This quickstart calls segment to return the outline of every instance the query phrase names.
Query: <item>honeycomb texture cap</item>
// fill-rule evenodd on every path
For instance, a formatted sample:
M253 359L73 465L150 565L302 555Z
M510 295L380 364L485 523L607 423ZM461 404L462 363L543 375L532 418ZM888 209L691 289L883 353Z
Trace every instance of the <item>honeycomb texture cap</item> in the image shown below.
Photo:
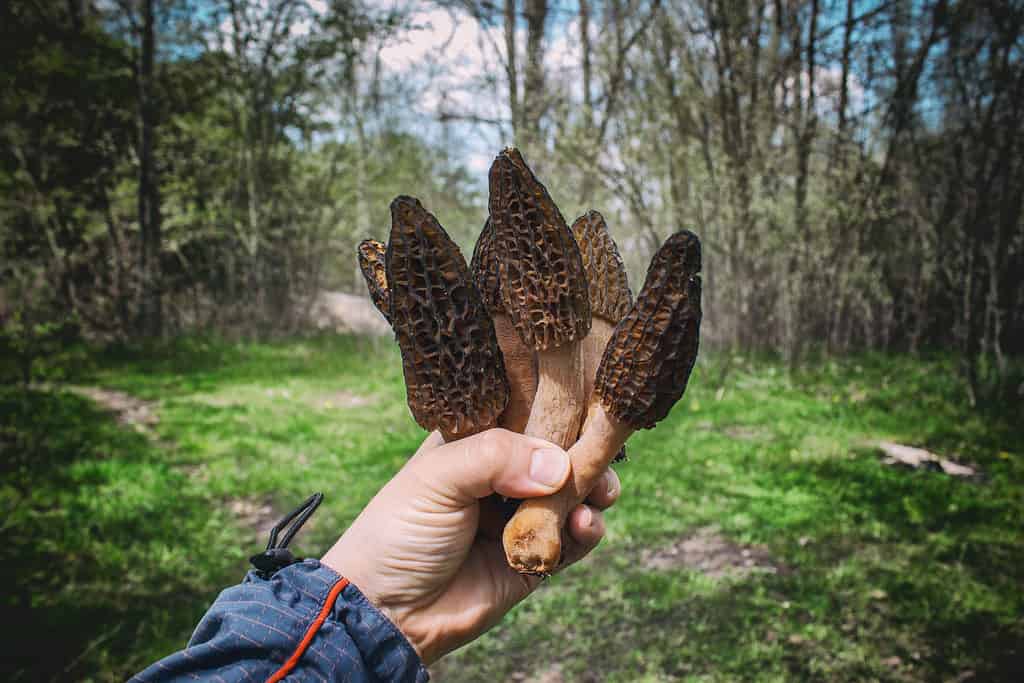
M359 265L372 301L375 306L390 323L390 295L388 289L386 270L386 248L384 244L376 240L368 239L361 242L357 247Z
M668 238L655 255L649 267L644 285L634 305L616 327L601 360L595 383L595 390L605 410L618 420L636 429L650 428L665 417L684 392L698 352L701 316L701 281L697 274L701 267L701 249L699 239L690 231L681 231Z
M587 275L590 306L592 316L599 317L614 324L623 318L632 305L632 296L625 267L616 245L609 232L604 217L597 211L591 210L576 219L571 229L581 254L584 270Z
M582 339L590 331L591 319L586 277L579 249L563 217L544 186L539 182L516 149L508 147L495 158L489 173L489 207L499 268L500 290L506 312L526 345L541 351Z
M499 263L496 255L493 224L488 217L479 236L472 256L470 268L476 286L489 313L494 314L504 314L504 305L500 294Z
M416 422L427 430L440 429L447 438L460 438L495 426L508 401L509 387L503 360L492 322L474 285L466 263L459 249L434 217L415 198L400 196L391 203L392 227L386 254L386 274L390 292L392 324L402 355L408 403Z

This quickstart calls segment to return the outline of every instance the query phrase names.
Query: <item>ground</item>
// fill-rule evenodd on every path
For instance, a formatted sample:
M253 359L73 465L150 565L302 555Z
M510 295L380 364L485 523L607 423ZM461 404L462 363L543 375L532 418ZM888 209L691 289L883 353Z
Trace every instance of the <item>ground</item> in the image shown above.
M965 405L949 359L870 355L841 362L819 361L792 373L771 360L717 356L703 354L685 398L662 425L630 439L630 461L619 466L624 495L608 516L608 538L587 562L553 578L489 634L432 668L437 681L918 681L1024 681L1024 415L1019 404L978 410ZM325 337L274 344L234 345L190 339L162 349L83 352L58 382L0 390L1 503L6 511L0 557L5 622L19 624L4 640L4 680L118 680L183 644L196 620L221 588L238 580L275 518L320 489L327 501L297 541L299 554L319 555L424 437L405 409L400 366L390 338ZM882 441L924 448L977 471L971 478L889 465L877 445Z

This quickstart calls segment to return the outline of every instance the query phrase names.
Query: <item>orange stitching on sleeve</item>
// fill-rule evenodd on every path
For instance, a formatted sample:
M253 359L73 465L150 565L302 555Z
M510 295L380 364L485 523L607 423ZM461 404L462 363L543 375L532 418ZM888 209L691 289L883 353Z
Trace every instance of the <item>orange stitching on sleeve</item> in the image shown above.
M321 610L306 632L296 649L283 666L267 679L266 683L277 683L287 676L297 665L302 656L308 648L312 640L333 607L338 596L349 583L348 578L341 578L331 589Z

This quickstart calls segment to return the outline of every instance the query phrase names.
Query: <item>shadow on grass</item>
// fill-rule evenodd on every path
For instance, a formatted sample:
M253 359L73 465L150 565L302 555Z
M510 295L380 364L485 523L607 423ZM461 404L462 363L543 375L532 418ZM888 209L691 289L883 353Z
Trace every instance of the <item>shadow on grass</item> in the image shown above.
M182 475L165 463L144 436L120 427L86 400L68 393L49 393L4 389L0 391L0 468L3 474L0 502L9 513L3 524L4 543L0 547L0 584L6 588L2 603L5 653L0 664L4 680L69 680L101 670L112 680L120 679L183 642L211 597L204 586L230 577L230 562L212 562L205 556L200 569L194 572L190 558L220 552L202 544L209 539L211 522L203 512L208 506ZM96 661L96 657L110 658L111 653L122 653L120 661Z
M222 385L243 382L272 385L300 378L344 377L365 375L367 364L379 363L393 375L401 367L391 340L356 336L329 334L294 340L253 344L231 343L214 338L187 337L153 346L110 347L91 354L91 361L71 380L78 382L110 384L148 398L160 397L166 393L200 393L212 391Z
M610 610L604 597L581 588L572 602L556 599L542 608L545 613L558 612L558 619L534 617L527 608L517 627L505 628L444 665L438 680L461 681L516 677L515 672L529 672L535 680L545 680L544 672L556 666L562 681L699 680L873 681L952 680L972 670L976 680L1010 683L1022 680L1021 625L980 610L926 614L932 604L948 598L938 585L902 590L897 584L880 583L889 593L880 600L863 590L864 576L838 583L829 571L813 568L784 575L760 575L710 584L695 572L644 572L618 569L617 592ZM612 577L604 574L578 580L605 586Z
M1024 596L1019 588L1024 584L1023 545L1014 530L1019 523L1019 506L1015 504L1016 488L1001 480L967 481L936 472L887 467L877 462L877 454L867 451L857 460L824 462L813 468L811 474L837 511L864 522L863 536L841 539L854 553L849 559L867 581L885 593L893 625L910 632L918 628L927 656L928 677L953 677L970 668L981 681L1024 681Z

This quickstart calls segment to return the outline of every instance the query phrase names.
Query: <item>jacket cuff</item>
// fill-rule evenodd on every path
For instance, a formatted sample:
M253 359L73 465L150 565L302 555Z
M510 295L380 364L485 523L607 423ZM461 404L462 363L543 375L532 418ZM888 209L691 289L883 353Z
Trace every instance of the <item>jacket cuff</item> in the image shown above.
M372 604L354 584L348 582L335 606L336 619L341 622L361 653L366 665L380 681L399 681L413 683L426 683L430 677L414 648L401 631L379 610Z
M339 658L351 657L353 643L369 680L408 683L427 683L429 676L414 648L396 626L362 594L358 588L318 561L311 559L280 569L269 581L287 584L298 594L319 599L306 610L311 617L326 606L329 610L296 666L295 673L306 668L332 681L339 668L336 664ZM332 607L323 603L340 582L344 582L344 587L335 599ZM264 581L251 572L245 581Z
M402 633L347 580L315 560L308 560L281 569L267 580L251 571L240 585L224 590L198 625L186 649L170 655L136 675L131 681L173 683L197 680L245 681L317 680L330 681L424 683L430 678L418 655Z

